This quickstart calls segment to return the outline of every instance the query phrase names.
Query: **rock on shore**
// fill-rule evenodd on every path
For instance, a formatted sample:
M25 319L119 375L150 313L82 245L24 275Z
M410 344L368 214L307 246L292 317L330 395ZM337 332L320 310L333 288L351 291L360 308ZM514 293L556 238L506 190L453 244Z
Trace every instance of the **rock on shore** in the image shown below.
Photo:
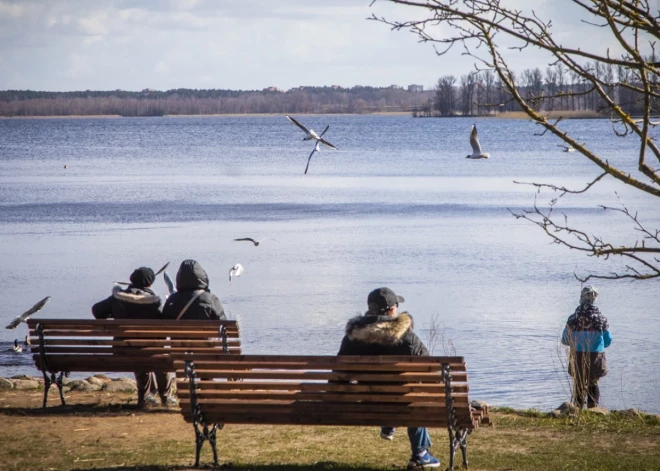
M79 379L63 378L63 391L94 391L121 392L134 392L137 390L135 380L127 377L117 378L110 378L102 374L98 374L84 379ZM28 390L43 389L44 382L43 377L36 377L24 375L18 375L10 378L4 378L0 377L0 391L13 390Z

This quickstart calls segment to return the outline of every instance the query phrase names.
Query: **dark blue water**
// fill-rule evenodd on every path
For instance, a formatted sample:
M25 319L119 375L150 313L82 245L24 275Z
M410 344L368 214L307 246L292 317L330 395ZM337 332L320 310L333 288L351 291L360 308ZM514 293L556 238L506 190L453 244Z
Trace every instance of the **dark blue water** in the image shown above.
M0 120L0 292L3 302L0 321L6 323L46 295L53 296L43 316L86 318L93 303L109 295L113 281L125 280L135 266L148 265L156 268L171 260L172 275L183 258L197 258L211 275L211 287L232 317L240 320L246 353L336 353L347 319L364 311L369 290L386 284L407 299L402 307L414 315L417 333L427 342L431 323L438 324L446 341L435 346L435 354L454 353L467 357L473 396L498 405L550 409L570 397L559 338L567 316L575 309L581 285L572 274L621 268L621 261L593 260L553 244L539 229L510 215L535 204L545 208L554 195L513 181L558 183L581 189L600 172L580 155L561 152L552 136L534 136L540 130L527 120L476 120L483 147L493 158L480 161L466 160L471 119L415 119L405 116L301 116L300 120L316 130L331 125L325 137L339 148L313 155L308 175L302 175L312 146L285 117L9 120ZM611 372L602 382L603 405L613 408L636 407L657 413L656 388L660 381L660 290L657 282L602 282L595 282L601 292L599 306L609 319L614 341L607 353ZM561 199L557 209L591 234L610 234L618 243L637 235L624 216L603 211L598 205L619 206L619 197L651 227L660 228L660 210L657 201L605 179L587 193ZM574 120L561 123L602 157L635 173L636 149L633 140L614 138L607 120ZM38 374L28 356L0 352L0 375ZM0 330L0 347L26 335L24 324L14 331ZM246 273L228 286L228 268L240 261ZM257 247L231 241L245 236L270 238ZM163 295L166 289L160 278L154 287Z

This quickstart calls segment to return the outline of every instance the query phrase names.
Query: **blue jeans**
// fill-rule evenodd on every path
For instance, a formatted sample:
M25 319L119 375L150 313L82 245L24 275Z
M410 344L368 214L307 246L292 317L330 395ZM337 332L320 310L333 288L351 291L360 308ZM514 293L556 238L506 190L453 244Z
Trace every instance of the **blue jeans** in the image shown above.
M409 427L407 430L409 439L411 446L412 454L414 455L428 449L431 445L430 436L427 429L422 427L414 427L416 428ZM385 434L394 434L394 427L381 427L381 432Z

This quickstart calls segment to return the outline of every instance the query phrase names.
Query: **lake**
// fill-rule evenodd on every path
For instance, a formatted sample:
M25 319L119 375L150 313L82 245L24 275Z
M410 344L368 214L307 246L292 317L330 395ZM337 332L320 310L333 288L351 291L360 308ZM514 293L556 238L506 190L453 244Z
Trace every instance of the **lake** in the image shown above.
M40 316L91 318L90 305L110 294L113 282L126 280L134 268L145 265L157 269L169 260L173 278L182 259L196 258L210 274L211 290L219 296L229 317L240 321L244 353L336 354L348 319L365 311L368 291L386 285L407 299L399 308L413 314L416 332L427 344L431 325L438 327L443 340L434 346L434 354L457 353L469 362L471 396L496 405L550 410L571 397L560 339L566 319L577 306L581 285L572 274L623 268L621 260L595 260L552 243L540 229L509 212L546 206L554 194L514 182L553 182L580 190L600 172L580 154L560 152L559 141L526 120L490 119L414 119L408 116L317 116L296 116L304 124L319 131L331 125L325 137L338 148L313 155L308 175L302 175L313 145L284 116L159 118L0 120L0 294L3 304L0 320L3 326L46 295L53 297ZM657 281L593 281L600 291L599 305L610 324L614 342L607 352L610 374L601 381L602 405L614 409L635 407L658 414L657 387L660 382L660 291ZM660 228L659 201L605 178L586 193L563 198L558 207L576 227L623 242L637 236L624 216L602 210L598 205L619 206L619 198L651 228ZM603 157L634 172L637 151L634 140L614 137L609 120L572 120L561 125ZM28 355L6 352L14 338L25 338L25 323L14 331L0 329L0 376L39 374ZM463 158L470 152L468 138L471 125L476 122L483 148L493 158L475 161ZM245 274L228 285L228 271L236 263L244 264ZM269 238L257 247L231 239L240 237ZM160 276L153 288L164 297L166 288Z

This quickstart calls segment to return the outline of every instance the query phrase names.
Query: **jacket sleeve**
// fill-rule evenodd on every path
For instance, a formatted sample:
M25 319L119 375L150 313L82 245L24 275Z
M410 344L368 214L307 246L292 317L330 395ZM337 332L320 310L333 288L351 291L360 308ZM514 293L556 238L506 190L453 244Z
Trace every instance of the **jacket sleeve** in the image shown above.
M222 305L216 295L212 295L211 306L211 311L209 314L210 319L225 320L227 319Z
M337 354L338 355L344 355L348 354L348 341L346 335L342 340L340 348Z
M568 327L568 325L566 325L563 331L562 335L561 342L563 345L570 346L570 331Z
M429 351L423 343L415 333L411 332L412 337L410 345L411 350L410 354L416 356L429 356Z
M112 312L112 308L111 304L113 296L111 296L99 302L98 302L92 306L92 312L93 316L97 319L107 319L113 317Z
M604 347L606 348L610 346L612 341L612 336L609 330L607 330L603 332Z

